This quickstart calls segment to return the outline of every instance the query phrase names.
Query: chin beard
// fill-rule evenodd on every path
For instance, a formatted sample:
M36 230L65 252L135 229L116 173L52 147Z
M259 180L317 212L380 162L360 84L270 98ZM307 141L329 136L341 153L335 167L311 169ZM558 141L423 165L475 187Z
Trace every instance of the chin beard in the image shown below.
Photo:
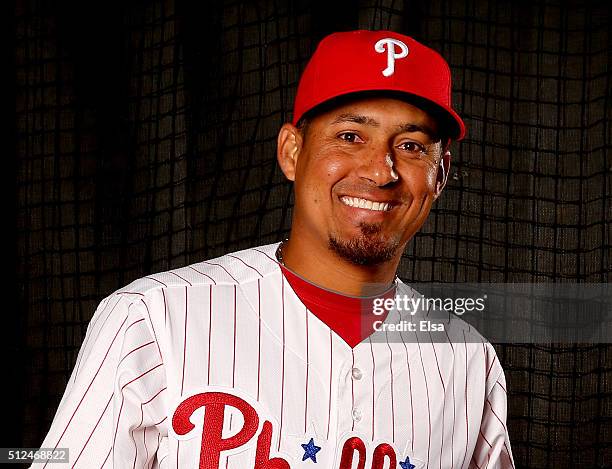
M394 258L399 247L399 242L394 239L386 240L379 236L381 229L380 224L373 224L361 223L359 226L361 234L353 238L346 240L337 238L333 234L329 236L329 247L342 258L356 265L375 265L390 261Z

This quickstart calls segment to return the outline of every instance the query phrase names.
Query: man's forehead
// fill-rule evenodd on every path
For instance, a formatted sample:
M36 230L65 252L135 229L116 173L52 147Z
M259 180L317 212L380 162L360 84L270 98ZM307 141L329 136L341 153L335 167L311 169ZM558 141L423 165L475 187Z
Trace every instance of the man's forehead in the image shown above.
M378 98L358 99L340 104L330 109L324 114L329 125L333 125L345 123L352 123L375 128L383 126L393 127L396 132L423 132L433 139L438 138L439 125L436 118L425 110L406 101L382 97Z

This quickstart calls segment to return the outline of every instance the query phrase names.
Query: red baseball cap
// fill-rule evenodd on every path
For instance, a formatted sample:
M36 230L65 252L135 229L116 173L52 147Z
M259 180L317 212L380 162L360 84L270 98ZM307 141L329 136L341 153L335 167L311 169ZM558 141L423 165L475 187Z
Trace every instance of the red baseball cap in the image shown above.
M465 134L465 124L451 106L451 77L448 63L435 51L407 36L391 31L375 31L360 30L356 31L334 33L322 39L304 70L299 83L294 104L293 125L297 124L304 114L323 103L338 97L354 93L378 91L387 91L406 95L407 100L416 100L415 105L423 104L438 117L444 119L452 139L461 140Z

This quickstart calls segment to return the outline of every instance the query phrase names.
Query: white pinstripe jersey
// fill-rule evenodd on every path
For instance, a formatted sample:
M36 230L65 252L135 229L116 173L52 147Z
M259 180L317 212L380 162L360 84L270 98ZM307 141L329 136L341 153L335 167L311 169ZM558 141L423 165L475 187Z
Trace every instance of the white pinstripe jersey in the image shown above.
M352 349L334 331L307 310L286 281L274 257L277 244L250 249L178 269L142 278L102 300L90 324L72 375L42 448L70 448L70 467L95 468L222 468L235 469L266 468L422 468L513 467L506 426L506 395L504 374L492 346L487 343L418 343L414 341L376 341L369 337ZM408 286L398 281L398 292L414 293ZM233 408L229 396L233 396L244 405Z

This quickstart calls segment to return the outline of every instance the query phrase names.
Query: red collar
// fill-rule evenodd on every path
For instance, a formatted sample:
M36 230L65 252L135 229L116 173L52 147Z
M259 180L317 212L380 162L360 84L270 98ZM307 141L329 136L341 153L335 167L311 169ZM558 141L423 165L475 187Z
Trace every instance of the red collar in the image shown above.
M372 334L374 321L384 320L387 314L379 315L373 314L373 301L377 298L393 298L395 291L395 284L382 294L374 297L353 297L325 289L304 279L281 264L281 270L291 287L302 302L309 310L335 332L352 348Z

